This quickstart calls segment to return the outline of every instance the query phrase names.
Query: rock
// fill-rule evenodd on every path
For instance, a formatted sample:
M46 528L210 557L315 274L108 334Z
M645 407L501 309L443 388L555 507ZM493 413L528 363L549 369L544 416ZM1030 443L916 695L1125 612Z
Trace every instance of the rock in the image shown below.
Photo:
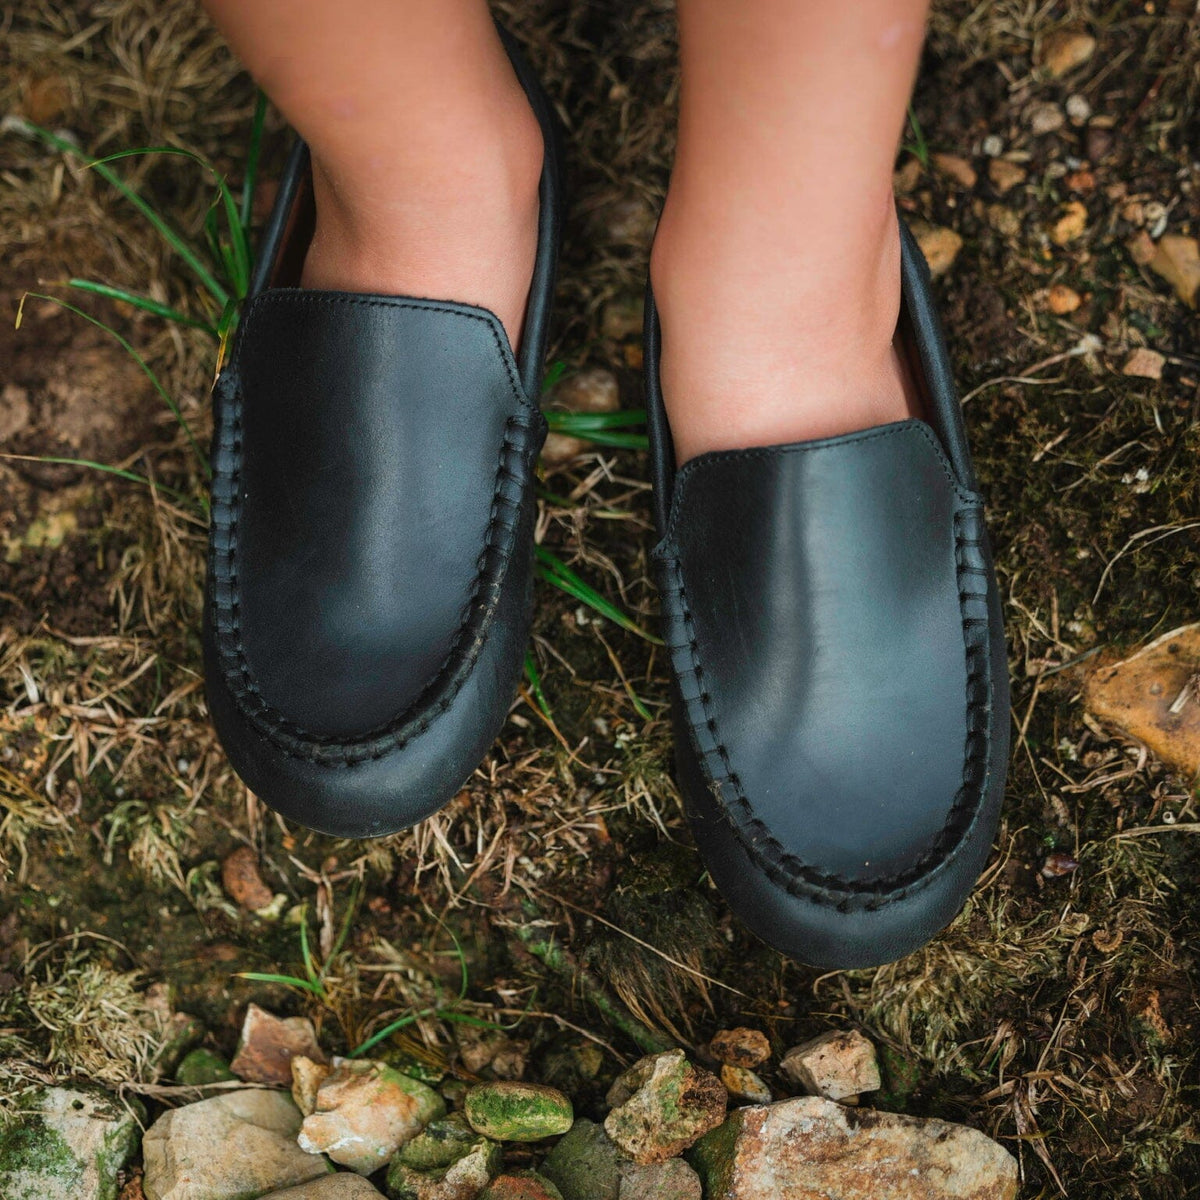
M1142 347L1134 350L1124 364L1122 368L1123 375L1157 380L1161 379L1165 360L1163 355L1149 348Z
M503 1159L501 1147L488 1139L474 1135L475 1141L458 1158L446 1165L420 1169L404 1161L400 1155L394 1158L388 1170L387 1189L392 1200L475 1200L501 1170Z
M291 1059L292 1081L292 1096L303 1116L307 1117L315 1111L317 1103L317 1094L322 1083L332 1072L332 1068L326 1064L316 1062L304 1055L297 1054Z
M1165 235L1158 241L1154 256L1148 261L1149 268L1169 283L1183 302L1195 308L1200 300L1200 244L1195 237L1187 237L1179 235Z
M1091 192L1095 189L1096 181L1094 173L1085 169L1079 169L1065 176L1064 183L1070 191L1086 194Z
M54 1087L39 1089L21 1101L22 1114L0 1130L0 1195L6 1200L116 1200L119 1172L137 1148L140 1134L139 1114L98 1089L87 1087Z
M1021 231L1021 219L1015 211L1007 206L998 203L987 205L986 215L989 226L999 234L1005 237L1015 237Z
M927 1120L871 1110L849 1109L819 1097L802 1097L767 1106L738 1108L723 1125L700 1141L690 1156L702 1179L707 1200L915 1200L1016 1200L1018 1181L1017 1161L1002 1147L976 1130L938 1120Z
M273 893L263 881L254 850L248 846L240 846L223 860L221 866L222 884L228 896L243 909L253 912L270 906L274 898Z
M702 1190L700 1178L693 1168L681 1159L673 1158L660 1163L648 1164L622 1163L617 1200L701 1200Z
M547 465L556 466L571 461L587 451L591 444L579 438L551 430L546 436L541 452L541 460Z
M337 1163L365 1175L379 1169L402 1146L418 1134L430 1120L445 1115L445 1103L430 1087L377 1061L341 1059L319 1084L313 1112L304 1117L298 1140L300 1147L310 1153L325 1153Z
M1148 266L1154 259L1157 253L1157 246L1144 230L1139 230L1126 244L1126 248L1135 264L1139 266Z
M977 181L977 173L968 160L960 156L947 153L934 153L931 157L931 161L935 169L940 173L952 179L966 189L972 189Z
M1082 299L1078 293L1068 286L1061 284L1054 284L1047 291L1047 306L1050 312L1056 315L1067 315L1076 311L1082 305Z
M198 1048L188 1052L179 1064L174 1073L175 1081L179 1084L190 1086L202 1086L220 1082L232 1081L236 1078L224 1058L215 1052L205 1048Z
M141 1147L145 1166L143 1186L147 1200L252 1200L284 1187L308 1182L331 1172L327 1159L304 1152L295 1140L301 1124L301 1115L286 1093L249 1088L210 1098L164 1113L146 1134Z
M567 376L554 389L552 395L554 401L572 412L594 414L614 412L620 409L620 392L617 377L613 372L604 368L594 367L584 369Z
M1191 780L1200 772L1200 696L1195 685L1200 666L1200 623L1184 626L1163 635L1125 660L1096 667L1084 680L1084 704L1094 716L1146 745L1151 751Z
M1067 202L1062 208L1058 217L1049 230L1050 240L1059 246L1064 246L1077 239L1084 233L1087 227L1088 215L1087 208L1081 201L1073 200Z
M464 1104L465 1116L475 1131L496 1140L527 1142L565 1134L574 1122L571 1101L559 1090L542 1085L510 1082L478 1084L467 1092Z
M621 1154L600 1125L584 1118L576 1120L567 1134L559 1140L542 1164L542 1172L560 1191L565 1200L619 1200Z
M1004 149L1004 141L1000 136L993 133L985 136L981 143L981 150L984 156L990 158L995 158L1002 154Z
M769 1104L772 1099L770 1090L758 1075L746 1068L732 1066L723 1063L720 1078L731 1098L757 1104Z
M988 176L993 186L999 194L1003 195L1025 181L1027 177L1027 170L1020 165L1001 158L992 158L988 165Z
M937 277L949 270L961 249L964 241L956 231L947 228L914 223L913 233L927 262L931 275Z
M1059 106L1050 102L1043 102L1031 106L1026 113L1026 120L1032 133L1036 136L1042 136L1060 130L1065 122L1065 114Z
M644 1057L617 1078L607 1094L608 1103L613 1106L604 1123L606 1133L625 1155L642 1164L662 1161L677 1155L724 1119L728 1098L724 1085L711 1073L688 1063L681 1049Z
M835 1100L878 1090L881 1085L879 1069L873 1044L857 1030L844 1031L830 1031L792 1049L782 1060L781 1069L788 1078L809 1094Z
M482 1140L482 1135L473 1130L463 1114L454 1114L431 1120L421 1132L397 1151L396 1160L412 1168L423 1171L449 1167L465 1155Z
M1066 115L1073 126L1082 127L1090 118L1092 114L1092 109L1088 100L1082 94L1073 94L1066 99L1065 106Z
M545 1178L533 1171L498 1176L479 1196L478 1200L564 1200L557 1188Z
M710 1052L720 1062L735 1067L754 1068L767 1061L770 1056L770 1042L761 1031L740 1027L718 1032L710 1042Z
M290 1086L292 1082L291 1060L297 1054L322 1064L328 1060L317 1041L312 1022L303 1017L279 1018L252 1003L247 1008L237 1052L229 1067L235 1075L246 1081L279 1086Z
M304 1184L271 1193L262 1200L382 1200L380 1192L365 1179L355 1174L339 1173Z
M1060 30L1049 34L1042 39L1038 48L1037 65L1054 78L1062 77L1090 60L1096 48L1096 39L1089 34L1079 31Z
M1085 136L1085 151L1088 160L1093 163L1097 163L1104 159L1112 150L1115 139L1111 128L1102 124L1098 124L1098 119L1089 124Z

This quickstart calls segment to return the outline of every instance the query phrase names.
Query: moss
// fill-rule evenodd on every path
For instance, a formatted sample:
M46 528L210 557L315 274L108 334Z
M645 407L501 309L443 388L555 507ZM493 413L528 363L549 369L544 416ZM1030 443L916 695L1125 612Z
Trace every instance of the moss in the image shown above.
M84 1182L85 1166L79 1160L61 1134L47 1127L39 1117L29 1117L11 1124L0 1136L0 1191L5 1200L47 1200L47 1186L54 1184L63 1198L77 1194Z

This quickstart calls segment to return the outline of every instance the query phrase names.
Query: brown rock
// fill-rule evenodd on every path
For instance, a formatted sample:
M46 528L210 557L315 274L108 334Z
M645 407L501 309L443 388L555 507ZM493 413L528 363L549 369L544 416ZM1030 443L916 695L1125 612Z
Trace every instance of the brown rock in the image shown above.
M988 205L986 211L986 216L989 226L1002 236L1010 238L1015 237L1021 231L1021 220L1019 215L1011 208L1002 204L997 203Z
M281 1019L252 1003L247 1008L238 1050L229 1068L240 1078L252 1082L289 1087L293 1081L291 1061L294 1056L301 1055L320 1064L329 1061L317 1042L312 1022L301 1017Z
M1106 125L1094 121L1088 126L1085 136L1085 151L1088 160L1093 163L1100 163L1112 150L1115 139L1112 129Z
M1002 158L994 158L989 161L988 168L989 179L998 193L1002 195L1024 182L1027 177L1027 170L1021 165Z
M1127 249L1136 265L1141 266L1148 266L1155 257L1157 251L1157 247L1147 233L1143 230L1139 230L1126 244Z
M562 465L575 459L588 450L590 444L573 436L552 431L547 434L541 452L541 459L544 464L551 466Z
M1037 64L1054 78L1062 77L1090 60L1096 48L1096 39L1087 33L1080 31L1059 30L1049 34L1042 39L1038 48Z
M760 1031L741 1027L719 1031L712 1039L709 1047L712 1054L718 1061L735 1067L754 1068L767 1061L770 1056L770 1044L766 1036Z
M1169 283L1186 305L1196 308L1200 294L1200 245L1196 238L1177 235L1165 235L1158 241L1154 257L1148 262L1149 268Z
M659 1163L643 1165L626 1162L621 1163L619 1169L619 1187L617 1200L701 1200L702 1192L700 1179L692 1167L678 1157Z
M1036 136L1042 136L1060 130L1065 122L1065 114L1059 106L1050 102L1041 102L1030 107L1026 113L1026 120L1032 133Z
M1088 212L1086 206L1080 201L1074 200L1068 202L1063 206L1059 216L1049 230L1050 240L1059 246L1064 246L1077 239L1084 233L1087 227Z
M768 1106L738 1108L721 1128L707 1135L690 1155L700 1174L708 1200L902 1200L1016 1200L1018 1181L1017 1162L1005 1149L976 1130L959 1125L870 1110L849 1109L818 1097L803 1097Z
M1098 667L1085 679L1084 700L1090 713L1146 745L1154 753L1192 780L1200 771L1200 622L1171 631L1122 661Z
M1122 375L1157 380L1161 379L1165 359L1163 355L1149 348L1141 347L1133 351L1122 367Z
M321 1085L332 1071L330 1066L316 1062L302 1054L297 1054L291 1058L292 1084L292 1096L302 1114L306 1117L316 1110L318 1092Z
M810 1094L836 1100L878 1090L882 1084L873 1044L857 1030L841 1031L834 1030L821 1035L790 1050L781 1063L782 1072L793 1082Z
M723 1064L721 1068L720 1078L731 1098L745 1102L760 1104L770 1103L773 1098L769 1088L757 1074L746 1068Z
M1078 293L1068 286L1061 284L1053 284L1047 292L1047 308L1055 315L1067 315L1076 311L1082 305L1082 299Z
M553 401L572 412L581 413L605 413L617 411L620 407L619 383L615 374L609 369L594 367L581 370L565 377L553 390Z
M974 187L977 181L977 173L968 160L960 156L947 153L936 153L931 156L932 164L938 172L952 179L968 190Z
M948 228L914 223L913 233L927 262L931 275L937 277L947 272L954 262L963 245L963 240L957 232Z
M272 903L273 894L264 882L260 873L256 855L249 846L241 846L227 856L221 864L222 884L229 897L242 908L253 912L267 907Z

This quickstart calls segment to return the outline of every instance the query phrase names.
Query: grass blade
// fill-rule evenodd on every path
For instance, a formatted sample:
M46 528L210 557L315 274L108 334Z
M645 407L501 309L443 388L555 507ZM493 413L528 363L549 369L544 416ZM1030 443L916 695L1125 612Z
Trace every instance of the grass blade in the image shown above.
M25 299L32 297L46 300L76 314L111 335L132 358L147 377L166 404L184 431L206 474L212 475L207 458L200 448L187 421L154 372L124 337L111 327L78 308L57 297L42 293L25 292L18 306L15 328L20 329Z
M253 209L253 201L257 183L257 174L260 156L267 102L266 94L260 90L257 95L247 153L246 165L242 188L239 215L242 228L248 230L251 224Z
M182 504L189 505L194 503L193 499L175 489L128 470L90 460L67 457L13 454L0 452L1 459L83 467L101 471L129 481L138 483L163 492Z
M291 976L278 974L251 972L238 972L235 977L257 982L272 983L299 988L319 996L324 994L323 989L318 985L314 985L306 980Z
M585 436L589 432L606 429L645 426L646 414L644 408L605 413L583 413L559 411L548 411L546 415L549 426L553 431Z
M531 692L539 708L548 720L552 720L552 714L542 688L540 676L532 652L527 651L525 658L525 673L529 681Z
M98 282L76 278L72 278L67 281L67 286L114 300L126 303L164 319L183 325L203 330L214 338L218 337L216 328L209 323L190 317L168 305L149 297L133 293Z
M564 563L542 545L536 545L535 549L540 577L592 609L617 625L657 645L663 644L661 640L641 627L618 608L588 585Z

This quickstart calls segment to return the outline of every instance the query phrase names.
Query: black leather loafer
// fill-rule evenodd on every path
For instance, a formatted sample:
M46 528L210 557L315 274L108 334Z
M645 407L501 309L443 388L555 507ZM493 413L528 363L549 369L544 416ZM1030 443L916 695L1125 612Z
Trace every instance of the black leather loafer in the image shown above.
M861 967L892 961L924 944L956 914L988 859L1005 781L1010 715L1001 609L961 413L923 258L907 229L903 231L903 328L929 417L808 443L701 455L677 470L658 379L659 332L652 296L648 295L646 334L647 403L659 543L654 552L672 670L677 774L695 836L711 876L735 912L763 939L798 960L826 969Z
M521 670L530 621L535 467L546 429L539 399L562 211L557 142L550 106L528 67L510 45L510 54L545 132L539 246L519 356L515 357L499 319L483 309L449 301L314 291L280 285L302 249L308 153L298 145L281 185L231 359L216 383L211 526L204 636L208 702L218 733L235 769L254 792L288 818L335 836L379 836L414 824L447 803L479 764L503 723Z

